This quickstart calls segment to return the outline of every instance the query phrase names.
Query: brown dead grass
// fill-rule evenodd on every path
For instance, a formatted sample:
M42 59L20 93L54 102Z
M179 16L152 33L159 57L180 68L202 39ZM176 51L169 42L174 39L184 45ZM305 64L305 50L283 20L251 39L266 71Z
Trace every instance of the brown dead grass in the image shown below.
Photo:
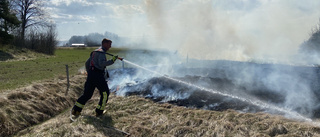
M132 136L179 136L183 137L192 136L234 136L243 137L256 136L260 137L277 136L287 137L304 136L320 136L320 128L307 123L286 119L281 116L277 116L263 113L240 113L234 110L220 111L213 111L187 108L164 103L156 103L138 96L120 97L112 94L107 105L107 112L101 117L96 119L94 111L100 97L96 91L93 98L87 103L81 116L74 122L70 122L69 118L71 106L82 91L83 83L86 77L80 76L76 76L72 78L72 86L68 96L64 96L66 85L64 81L59 80L35 84L26 88L22 88L0 97L0 103L1 107L0 112L1 128L1 136L13 135L18 136L113 136L127 136L126 132Z
M76 98L82 91L82 86L78 83L83 83L85 76L77 75L71 78L71 90L69 90L69 95L65 96L67 84L66 82L66 78L62 77L53 80L49 80L38 83L33 84L30 86L13 90L6 91L0 94L0 119L1 123L0 128L0 136L6 136L11 135L25 128L42 122L60 113L64 110L72 106Z
M191 109L183 107L174 106L169 104L160 104L137 97L114 97L111 102L115 103L109 103L108 107L112 115L111 116L115 121L115 127L138 136L155 136L159 135L188 136L311 136L320 136L320 128L309 125L308 124L286 119L280 116L274 116L269 114L261 113L251 114L253 113L241 113L231 110L221 112L195 109Z
M12 58L5 59L5 60L0 58L0 61L12 62L15 61L21 61L30 60L42 57L46 57L47 58L52 57L52 56L41 53L34 52L28 49L13 49L10 48L6 49L1 49ZM5 58L7 57L2 57Z
M197 136L236 136L241 137L258 136L262 137L277 136L288 137L299 136L320 136L320 128L309 124L292 120L286 119L282 117L263 113L240 113L233 110L221 111L223 112L205 110L193 109L171 105L166 103L161 104L136 96L122 97L111 95L108 104L106 113L100 118L94 117L94 109L99 99L99 95L95 94L94 98L88 102L80 118L75 122L70 122L69 118L69 111L62 114L39 125L27 129L20 132L17 136L127 136L123 132L128 133L132 136L176 136L180 137Z

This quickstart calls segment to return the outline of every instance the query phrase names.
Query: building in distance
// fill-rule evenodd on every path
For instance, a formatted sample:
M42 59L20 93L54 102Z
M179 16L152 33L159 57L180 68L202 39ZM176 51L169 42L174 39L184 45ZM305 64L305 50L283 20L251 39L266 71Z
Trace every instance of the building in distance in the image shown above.
M73 45L72 43L70 47L87 47L87 45L85 44L77 43L73 43Z

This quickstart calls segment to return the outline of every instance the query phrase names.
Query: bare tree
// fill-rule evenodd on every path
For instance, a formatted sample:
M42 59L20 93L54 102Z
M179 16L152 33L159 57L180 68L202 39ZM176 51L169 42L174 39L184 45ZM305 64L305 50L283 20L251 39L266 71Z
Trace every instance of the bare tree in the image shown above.
M43 8L43 0L13 0L13 3L14 1L16 11L19 17L21 22L20 33L21 40L24 41L25 39L26 30L31 27L34 28L46 26L48 25L46 20L46 16L45 11Z
M25 47L33 50L34 51L51 55L54 55L55 49L58 43L57 39L56 26L53 24L49 25L51 26L46 27L47 30L43 30L42 32L38 32L32 31L27 34L25 40Z

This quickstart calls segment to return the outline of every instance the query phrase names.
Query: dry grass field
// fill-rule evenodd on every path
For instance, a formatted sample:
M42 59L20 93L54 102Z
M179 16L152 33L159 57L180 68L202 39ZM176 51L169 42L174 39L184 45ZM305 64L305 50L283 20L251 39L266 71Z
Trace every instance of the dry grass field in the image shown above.
M81 116L75 122L71 122L69 118L71 108L76 100L82 93L86 75L75 74L70 76L71 87L66 96L66 90L67 84L65 76L61 75L34 81L29 84L13 89L3 89L0 94L0 136L62 136L108 136L112 137L119 136L208 136L214 136L218 137L222 136L243 137L255 136L266 137L270 136L293 137L297 136L314 137L320 136L320 127L309 123L292 120L280 116L263 113L242 113L234 110L214 111L183 107L165 103L157 103L139 96L117 96L113 93L110 97L105 114L98 118L94 116L94 109L98 102L99 96L97 91L91 100L87 103ZM48 60L54 57L42 57Z
M0 100L1 107L0 109L1 131L0 136L97 136L187 136L282 136L290 137L295 136L320 136L320 127L306 123L287 119L281 116L277 116L263 113L241 113L233 110L219 111L212 111L181 107L165 103L156 103L150 100L136 96L132 96L122 97L111 94L105 114L101 118L94 117L94 109L99 99L99 96L96 91L94 96L87 104L81 116L75 122L71 122L69 118L71 107L77 97L81 94L83 85L85 79L85 75L76 75L71 78L71 88L67 96L65 95L66 83L65 78L55 79L51 81L45 81L41 83L35 83L29 86L3 93Z

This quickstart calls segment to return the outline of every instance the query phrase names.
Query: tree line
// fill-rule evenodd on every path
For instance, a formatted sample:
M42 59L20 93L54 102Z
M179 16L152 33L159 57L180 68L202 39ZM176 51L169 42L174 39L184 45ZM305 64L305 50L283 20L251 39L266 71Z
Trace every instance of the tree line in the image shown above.
M44 0L1 0L0 3L0 46L9 45L20 48L27 48L39 52L47 54L54 54L56 44L58 44L55 24L50 21L50 17L44 8Z
M301 45L301 50L306 53L311 54L313 54L320 53L320 20L319 18L319 23L314 27L311 29L310 38Z
M92 46L101 46L101 41L103 38L107 38L112 40L113 41L113 45L115 45L119 44L119 40L120 38L117 34L106 31L104 34L96 33L91 33L87 35L83 36L72 36L69 40L66 46L70 46L71 44L78 43L84 44L91 47Z

